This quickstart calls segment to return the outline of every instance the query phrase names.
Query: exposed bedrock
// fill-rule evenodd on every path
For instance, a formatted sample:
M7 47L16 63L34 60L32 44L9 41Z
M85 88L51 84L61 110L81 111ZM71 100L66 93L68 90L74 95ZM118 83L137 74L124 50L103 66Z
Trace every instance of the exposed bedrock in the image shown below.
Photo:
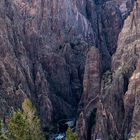
M101 70L99 66L94 64L98 61L100 65L100 61L96 60L92 61L92 56L91 59L92 63L90 61L86 61L86 66L92 64L94 69L97 72L91 73L87 81L87 73L91 69L85 69L84 78L89 84L91 80L96 82L87 88L87 86L84 86L84 92L83 96L84 105L83 109L80 114L77 123L77 131L79 134L80 140L98 140L96 139L105 140L124 140L133 139L135 135L140 129L140 123L139 116L140 112L139 101L139 43L139 34L140 30L139 25L139 21L140 17L139 16L140 11L139 4L139 0L134 6L134 8L130 15L129 15L125 21L122 29L118 39L117 48L115 52L112 57L111 69L102 74L103 75L99 74ZM95 73L100 75L100 82L94 77ZM95 83L101 87L100 91L96 91L95 87ZM86 104L85 100L87 101L87 94L93 97ZM91 103L91 107L89 109L89 103ZM95 95L99 98L95 98L94 94ZM89 89L92 88L92 91ZM88 93L87 92L88 89Z
M138 89L139 78L139 6L134 6L134 0L46 0L1 0L0 3L0 117L8 118L12 112L20 107L24 98L29 97L37 108L39 114L41 119L43 128L48 127L54 122L60 119L65 118L77 117L77 125L76 127L80 140L94 140L98 139L105 140L124 140L132 137L139 129L139 87Z

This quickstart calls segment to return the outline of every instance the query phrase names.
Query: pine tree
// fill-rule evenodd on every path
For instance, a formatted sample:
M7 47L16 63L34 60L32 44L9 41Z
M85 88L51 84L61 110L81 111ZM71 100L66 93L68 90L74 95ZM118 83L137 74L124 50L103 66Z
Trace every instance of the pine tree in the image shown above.
M30 140L29 131L29 125L25 119L21 111L16 111L18 112L14 112L12 116L8 125L8 131L9 131L8 133L9 137L15 140Z
M29 99L25 99L22 105L23 112L23 116L24 115L26 119L29 124L29 130L31 138L31 140L43 140L45 139L41 131L41 128L40 121L36 113L36 109L32 104L32 103Z
M74 133L72 132L71 128L68 128L66 134L66 140L78 140L78 136Z
M20 111L14 112L12 116L8 125L9 134L9 138L15 140L43 140L45 139L41 131L40 121L36 113L36 108L34 107L29 99L25 99L23 103L22 104L22 111Z

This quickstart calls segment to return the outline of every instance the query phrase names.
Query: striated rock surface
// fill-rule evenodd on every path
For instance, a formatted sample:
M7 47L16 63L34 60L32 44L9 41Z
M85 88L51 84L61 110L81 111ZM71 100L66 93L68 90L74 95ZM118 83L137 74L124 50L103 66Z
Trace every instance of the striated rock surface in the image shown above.
M0 113L0 117L9 117L14 110L20 107L21 103L28 95L36 106L41 117L43 127L44 127L54 120L58 120L62 118L72 117L76 111L82 92L82 84L84 69L86 54L90 45L87 40L91 40L91 43L95 42L91 24L86 17L86 1L79 2L66 0L55 1L45 0L35 0L31 1L23 0L1 0L0 3L0 64L0 102L1 106Z
M37 108L39 114L42 122L42 126L44 129L60 119L77 117L76 128L80 140L127 140L133 137L140 128L139 85L139 73L140 69L139 52L139 40L140 9L138 4L132 0L11 0L1 0L0 3L0 117L9 118L12 112L20 107L24 98L29 97Z
M133 11L131 13L125 21L121 32L118 39L117 49L115 53L113 54L112 59L111 69L100 75L100 82L96 79L96 84L101 87L100 91L96 91L98 98L97 100L94 96L95 93L94 90L88 92L88 94L92 94L91 102L93 99L94 103L90 106L93 106L87 110L90 102L84 105L83 110L80 114L77 123L77 131L81 140L111 140L123 140L134 139L135 134L140 130L140 117L139 94L139 54L140 54L139 50L140 44L139 32L140 26L139 28L140 23L139 19L140 7L139 1L135 3ZM92 84L88 89L94 88L94 84ZM100 70L100 69L97 65L93 68ZM92 80L94 81L93 75L97 72L94 72L94 74L91 74ZM87 87L83 87L86 95L87 93L86 91ZM86 100L87 96L85 95L83 100ZM92 62L96 62L96 60L92 61L92 57L91 59ZM86 74L87 69L85 69L85 76ZM89 60L88 65L91 63ZM98 63L100 61L97 59Z

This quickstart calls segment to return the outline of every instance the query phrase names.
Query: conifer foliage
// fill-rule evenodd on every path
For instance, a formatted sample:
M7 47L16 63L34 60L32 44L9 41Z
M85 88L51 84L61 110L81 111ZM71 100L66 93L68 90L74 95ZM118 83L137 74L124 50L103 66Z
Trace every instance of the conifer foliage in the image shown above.
M29 99L25 99L22 105L23 113L23 114L25 118L28 123L29 126L30 138L31 136L30 140L44 140L44 137L42 133L40 127L41 129L40 122L40 121L38 117L36 112L36 108L32 105L32 103Z
M140 140L140 131L138 132L137 133L135 139L136 140Z
M78 140L78 138L77 134L73 133L71 129L72 128L68 128L66 134L66 140Z
M9 133L8 131L9 138L11 138L15 140L29 140L29 128L27 120L26 120L21 111L17 111L19 112L14 112L8 125L8 127Z
M32 103L29 99L25 99L23 103L22 104L22 111L20 111L14 112L10 120L8 127L9 133L9 137L13 139L14 140L45 140L45 139L41 131L40 121L38 117L36 112L36 108L32 105Z

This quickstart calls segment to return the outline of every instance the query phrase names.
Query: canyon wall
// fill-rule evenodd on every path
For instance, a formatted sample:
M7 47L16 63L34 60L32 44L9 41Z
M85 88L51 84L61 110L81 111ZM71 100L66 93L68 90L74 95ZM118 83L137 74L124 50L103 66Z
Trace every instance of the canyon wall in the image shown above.
M100 72L101 68L99 67L100 63L99 59L97 57L93 59L93 56L89 57L92 62L88 61L86 63L85 76L84 79L86 86L84 86L84 98L83 100L85 104L79 116L79 120L77 122L77 130L79 134L80 140L88 139L95 140L97 139L102 140L123 140L134 139L135 135L140 129L140 123L139 116L140 112L139 101L139 44L139 28L140 8L139 1L134 5L134 8L131 13L124 22L124 24L118 38L117 48L115 52L112 57L111 64L111 69L107 71L101 75ZM94 52L94 57L99 53L97 52L95 56ZM91 65L89 68L86 66ZM87 59L89 58L87 55ZM89 75L86 74L88 72Z
M139 129L139 90L138 86L139 80L139 18L139 5L134 4L134 0L57 0L1 0L0 3L0 117L9 118L12 112L20 107L24 98L29 97L37 108L42 124L42 128L47 128L54 122L64 118L77 117L76 129L80 140L94 140L98 139L105 140L124 140L132 137Z

